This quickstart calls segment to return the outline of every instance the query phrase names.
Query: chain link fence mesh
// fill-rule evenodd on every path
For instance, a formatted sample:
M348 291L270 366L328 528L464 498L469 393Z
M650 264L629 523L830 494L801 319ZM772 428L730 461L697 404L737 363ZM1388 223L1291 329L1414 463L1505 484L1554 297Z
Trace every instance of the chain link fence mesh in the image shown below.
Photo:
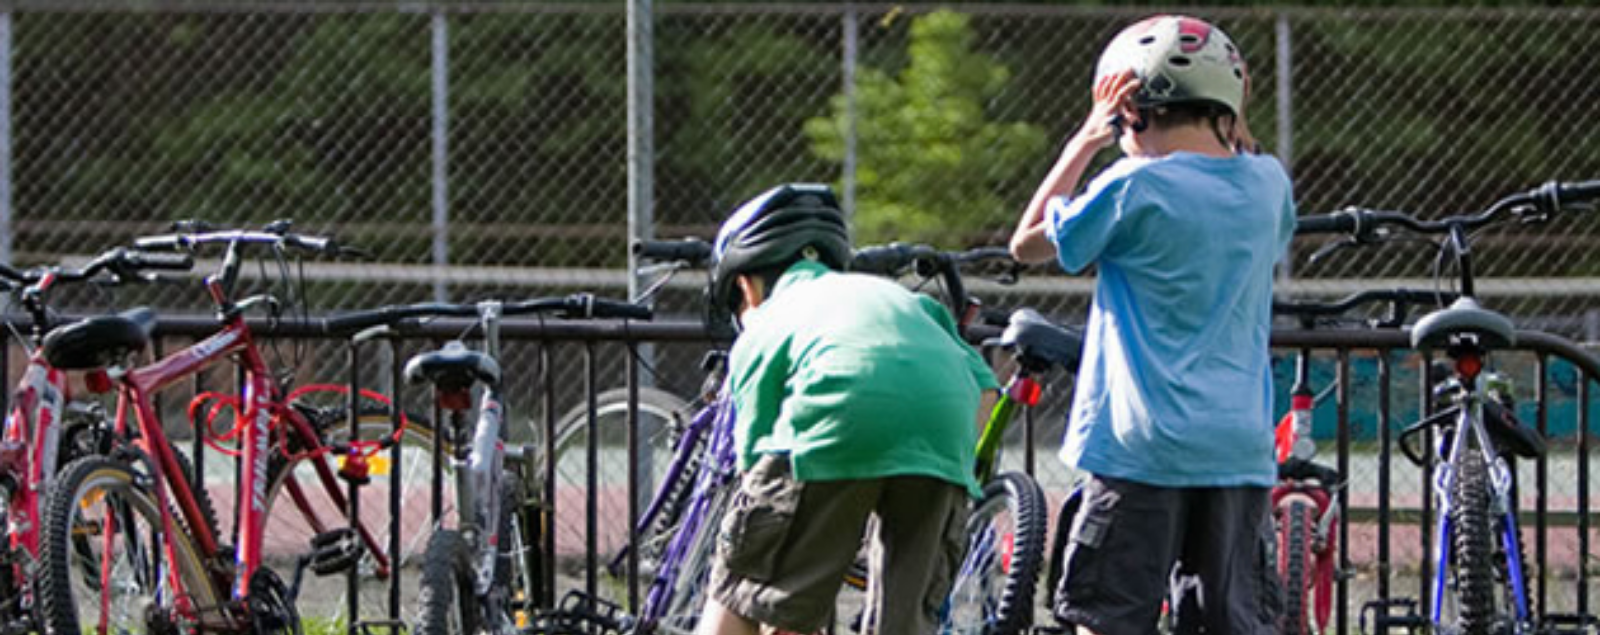
M73 262L186 217L239 227L292 218L298 231L333 235L368 252L364 261L307 258L299 304L316 313L434 298L524 297L582 290L625 295L628 175L626 21L622 5L489 2L407 5L384 2L164 0L136 4L89 0L19 0L10 4L8 38L0 44L10 64L8 247L16 265ZM1143 10L1015 5L967 5L946 13L927 5L829 5L668 2L656 7L653 69L655 237L708 236L736 203L780 181L833 182L850 202L859 244L911 239L952 248L1004 243L1022 205L1088 107L1091 67L1105 41ZM1479 210L1497 198L1545 181L1600 178L1600 92L1595 9L1208 9L1199 12L1224 27L1247 54L1255 87L1248 116L1256 134L1291 167L1302 213L1326 213L1350 204L1433 216ZM1521 324L1584 340L1600 340L1595 216L1575 213L1538 224L1496 226L1474 237L1481 295ZM1324 296L1374 286L1450 284L1431 247L1412 241L1339 251L1308 263L1324 241L1300 240L1288 264L1289 292ZM1015 286L973 283L991 308L1034 306L1069 323L1081 321L1092 285L1036 266ZM206 297L191 284L62 293L57 306L69 311L145 302L177 311L206 311ZM1069 395L1057 389L1038 416L1036 468L1053 484L1069 479L1052 457ZM680 395L698 382L694 352L672 349L646 375ZM698 318L698 276L685 274L658 301L662 314ZM346 358L334 347L304 354L303 375L342 376ZM245 277L255 289L285 292L274 262ZM602 385L620 385L623 354L597 357ZM564 389L554 410L567 413L580 396ZM540 416L542 395L529 388L528 418ZM576 365L541 369L577 381ZM1576 475L1557 471L1551 481L1571 484Z

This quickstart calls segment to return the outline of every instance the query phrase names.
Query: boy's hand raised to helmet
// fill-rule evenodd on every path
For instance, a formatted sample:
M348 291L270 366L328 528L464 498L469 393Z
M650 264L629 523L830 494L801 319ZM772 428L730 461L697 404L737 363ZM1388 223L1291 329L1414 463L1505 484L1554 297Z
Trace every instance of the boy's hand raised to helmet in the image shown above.
M1094 104L1090 114L1076 135L1081 143L1093 149L1103 148L1113 143L1121 132L1121 126L1130 125L1138 118L1137 111L1133 104L1133 96L1142 84L1131 69L1103 77L1096 82L1093 93Z

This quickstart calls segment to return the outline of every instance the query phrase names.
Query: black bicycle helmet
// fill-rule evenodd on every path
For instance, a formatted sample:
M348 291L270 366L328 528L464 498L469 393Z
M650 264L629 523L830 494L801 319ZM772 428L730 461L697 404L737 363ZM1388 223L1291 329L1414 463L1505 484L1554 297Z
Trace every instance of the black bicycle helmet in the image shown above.
M712 272L710 300L713 309L737 313L740 297L734 287L737 276L763 270L805 257L810 257L835 270L843 270L849 262L851 248L843 215L831 188L821 184L784 184L769 190L740 206L721 227L713 247L714 266Z

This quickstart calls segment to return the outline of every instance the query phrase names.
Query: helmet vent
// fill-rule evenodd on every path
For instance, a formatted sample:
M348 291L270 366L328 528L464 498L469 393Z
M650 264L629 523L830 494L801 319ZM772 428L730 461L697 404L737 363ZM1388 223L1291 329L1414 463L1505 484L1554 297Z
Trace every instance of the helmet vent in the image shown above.
M1188 67L1191 63L1190 57L1182 56L1174 56L1169 58L1169 63L1175 66L1182 67Z
M1143 45L1148 45L1152 44L1156 41L1156 37L1152 35L1148 35L1143 37L1138 40L1138 44Z
M1180 41L1185 44L1200 44L1200 39L1198 36L1191 34L1184 34L1180 36Z
M1244 78L1243 74L1241 70L1236 67L1233 71L1234 76L1242 81Z

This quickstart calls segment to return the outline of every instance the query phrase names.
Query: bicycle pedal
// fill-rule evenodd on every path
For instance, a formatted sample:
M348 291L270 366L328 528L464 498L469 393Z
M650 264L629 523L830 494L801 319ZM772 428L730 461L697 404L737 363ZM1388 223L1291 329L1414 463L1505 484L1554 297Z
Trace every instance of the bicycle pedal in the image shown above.
M353 528L346 527L318 534L311 539L310 569L320 577L346 571L357 564L363 554L363 548L359 537Z
M1374 600L1363 605L1360 614L1359 628L1361 633L1372 633L1379 634L1388 633L1396 629L1401 629L1413 635L1429 626L1428 620L1418 613L1416 600L1411 598L1394 598L1387 600ZM1372 631L1367 630L1369 613L1371 617ZM1402 612L1396 613L1396 608Z
M1593 615L1587 614L1565 613L1551 613L1543 616L1536 632L1542 635L1591 635L1596 632L1596 627L1600 625L1600 619Z

